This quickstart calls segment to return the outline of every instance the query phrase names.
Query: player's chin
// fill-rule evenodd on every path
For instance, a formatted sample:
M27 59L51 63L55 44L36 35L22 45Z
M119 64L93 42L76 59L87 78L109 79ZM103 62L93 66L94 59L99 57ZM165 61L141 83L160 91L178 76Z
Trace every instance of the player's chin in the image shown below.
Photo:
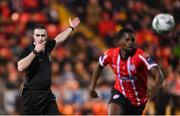
M137 48L133 47L128 47L127 50L128 52L132 52Z

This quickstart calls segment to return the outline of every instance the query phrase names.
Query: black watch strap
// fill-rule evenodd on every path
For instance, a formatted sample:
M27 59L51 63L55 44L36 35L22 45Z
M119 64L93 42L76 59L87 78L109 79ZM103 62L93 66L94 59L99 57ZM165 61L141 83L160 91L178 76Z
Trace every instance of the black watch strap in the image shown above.
M39 53L35 50L31 51L36 55Z
M74 28L71 26L68 27L72 29L72 31L74 31Z

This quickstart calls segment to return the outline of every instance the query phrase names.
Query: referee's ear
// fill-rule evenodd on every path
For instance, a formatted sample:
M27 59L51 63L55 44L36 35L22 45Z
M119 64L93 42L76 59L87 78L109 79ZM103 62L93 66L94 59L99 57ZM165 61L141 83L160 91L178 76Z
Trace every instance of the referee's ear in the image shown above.
M35 34L33 32L33 38L35 38Z

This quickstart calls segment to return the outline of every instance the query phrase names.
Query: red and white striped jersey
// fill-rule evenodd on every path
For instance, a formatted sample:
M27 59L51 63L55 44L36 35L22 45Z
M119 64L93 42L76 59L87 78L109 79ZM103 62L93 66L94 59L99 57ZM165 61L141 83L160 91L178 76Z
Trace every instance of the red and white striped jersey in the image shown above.
M131 103L137 106L145 104L147 101L147 70L151 69L153 67L158 65L153 61L149 55L142 50L138 48L137 49L135 54L132 57L128 56L130 57L126 60L122 60L121 56L120 55L120 48L112 48L108 50L103 55L99 57L99 62L101 66L105 66L108 64L110 65L112 69L115 74L115 79L116 81L114 85L114 88L124 95L125 97L131 101Z

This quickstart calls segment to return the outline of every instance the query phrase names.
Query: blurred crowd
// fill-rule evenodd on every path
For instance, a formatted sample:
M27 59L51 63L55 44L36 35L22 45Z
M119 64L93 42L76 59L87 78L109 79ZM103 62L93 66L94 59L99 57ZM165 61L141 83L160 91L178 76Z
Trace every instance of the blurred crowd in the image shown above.
M19 54L23 48L32 43L32 29L35 24L40 23L45 25L48 31L49 39L53 39L57 34L69 26L63 24L64 20L61 15L66 15L63 10L58 10L58 7L64 6L71 15L66 17L79 16L83 25L96 36L87 36L85 32L87 30L77 30L63 43L57 46L53 51L51 55L52 67L52 89L55 94L59 110L62 114L72 115L70 114L97 114L107 114L107 103L110 96L110 91L114 82L114 76L111 69L108 67L104 69L99 82L98 83L98 91L100 95L100 98L96 100L89 97L88 93L88 89L90 82L93 69L94 69L99 57L104 51L100 46L96 44L96 41L108 48L116 46L116 34L118 30L124 27L130 27L136 30L136 41L138 46L148 52L158 63L162 69L165 76L165 80L162 87L154 99L147 104L144 114L180 114L180 24L179 20L180 8L180 0L1 0L0 3L0 114L22 114L23 110L22 98L19 95L19 88L23 81L24 72L18 72L16 66ZM169 34L163 35L159 35L154 32L151 27L151 23L154 16L159 13L169 13L175 18L176 24L175 28Z

